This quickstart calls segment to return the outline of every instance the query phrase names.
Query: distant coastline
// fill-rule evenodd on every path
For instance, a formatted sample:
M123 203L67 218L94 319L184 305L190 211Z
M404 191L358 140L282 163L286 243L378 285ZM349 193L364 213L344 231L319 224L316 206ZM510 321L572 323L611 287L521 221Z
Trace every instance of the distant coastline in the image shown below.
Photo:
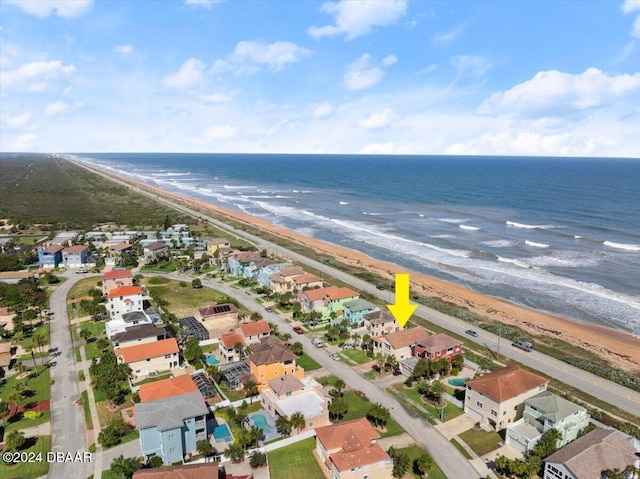
M428 296L435 296L468 308L477 313L502 322L515 325L534 335L550 335L595 353L606 359L618 367L628 370L640 370L640 338L622 331L601 326L581 322L557 315L531 309L494 297L476 292L464 286L445 281L423 274L411 272L412 289ZM342 262L377 273L392 280L394 274L408 270L388 262L375 260L365 254L355 250L333 245L293 230L277 226L263 219L187 196L164 190L159 187L129 178L71 158L71 161L104 175L114 177L125 183L218 215L265 231L292 242L312 248L319 253L331 256Z

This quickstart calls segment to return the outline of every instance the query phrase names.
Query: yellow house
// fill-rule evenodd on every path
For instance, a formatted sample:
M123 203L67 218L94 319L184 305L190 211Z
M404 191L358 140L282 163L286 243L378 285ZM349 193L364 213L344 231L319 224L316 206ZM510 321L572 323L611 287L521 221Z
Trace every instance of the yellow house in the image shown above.
M210 257L214 257L216 252L221 248L230 248L230 241L225 238L213 238L207 241L207 252Z
M268 387L268 382L273 379L281 378L287 375L292 375L298 379L304 378L304 369L296 364L296 358L298 357L274 337L269 337L261 343L252 347L252 353L246 358L254 381L258 384L258 390L261 391Z

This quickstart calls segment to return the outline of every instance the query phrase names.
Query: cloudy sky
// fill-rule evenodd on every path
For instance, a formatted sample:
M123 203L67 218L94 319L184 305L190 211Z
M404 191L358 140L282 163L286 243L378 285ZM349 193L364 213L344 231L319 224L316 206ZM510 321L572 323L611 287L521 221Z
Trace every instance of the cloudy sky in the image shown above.
M0 5L0 151L81 152L251 152L530 155L640 157L640 1L506 1L438 2L395 0L369 1L183 1L1 0Z

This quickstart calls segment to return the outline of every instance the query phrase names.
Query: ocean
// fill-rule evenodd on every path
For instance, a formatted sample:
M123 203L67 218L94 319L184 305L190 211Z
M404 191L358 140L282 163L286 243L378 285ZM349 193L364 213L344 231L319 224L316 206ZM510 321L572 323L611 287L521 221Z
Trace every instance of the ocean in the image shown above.
M169 190L250 214L319 239L366 253L370 256L523 305L580 320L640 334L640 161L623 159L419 156L206 154L78 154L73 156L101 168Z

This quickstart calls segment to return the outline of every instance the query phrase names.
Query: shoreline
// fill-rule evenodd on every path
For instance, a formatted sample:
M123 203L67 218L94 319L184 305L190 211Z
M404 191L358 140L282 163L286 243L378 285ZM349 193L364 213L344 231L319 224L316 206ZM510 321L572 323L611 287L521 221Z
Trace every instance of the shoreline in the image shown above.
M80 162L79 164L102 174L113 177L127 184L188 205L262 230L281 238L313 249L316 253L333 257L341 262L355 267L359 267L380 275L392 281L396 273L409 273L411 278L411 287L425 296L436 296L443 300L465 307L474 312L505 324L517 326L534 336L541 335L556 337L575 346L581 347L602 357L615 366L628 371L640 371L640 338L626 332L598 325L583 322L551 313L531 309L503 299L476 292L465 286L432 277L424 274L411 271L394 264L374 259L358 251L335 245L304 235L294 230L278 226L264 219L239 212L202 200L164 190L160 187L102 170L93 165Z

